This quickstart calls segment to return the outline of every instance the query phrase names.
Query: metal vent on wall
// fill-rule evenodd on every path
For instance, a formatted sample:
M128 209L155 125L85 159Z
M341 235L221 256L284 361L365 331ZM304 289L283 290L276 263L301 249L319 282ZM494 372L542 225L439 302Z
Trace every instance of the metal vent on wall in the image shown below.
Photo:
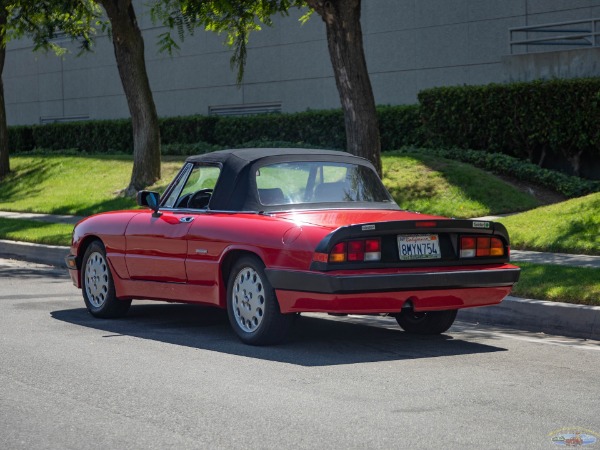
M272 102L270 103L260 103L236 105L227 105L209 106L209 115L214 116L241 116L261 114L278 113L282 112L282 102Z
M547 51L549 46L559 47L565 49L584 47L600 47L600 18L590 18L592 19L575 20L518 27L513 28L509 28L509 43L511 55L517 53L517 49L521 49L522 53L530 53L543 51Z
M90 119L89 115L76 115L72 116L44 116L40 117L40 124L44 125L45 124L64 122L84 121Z

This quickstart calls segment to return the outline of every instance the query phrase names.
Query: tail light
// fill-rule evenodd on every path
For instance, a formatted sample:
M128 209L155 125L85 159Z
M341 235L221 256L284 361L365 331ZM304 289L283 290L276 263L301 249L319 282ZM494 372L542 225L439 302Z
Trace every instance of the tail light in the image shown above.
M325 254L317 253L313 256L313 260L321 262L337 263L350 262L375 262L381 260L381 241L378 237L373 239L368 239L352 240L336 244L330 252L327 258Z
M493 237L474 237L466 236L460 239L460 258L491 257L504 256L505 252L504 245L501 239Z
M345 262L347 259L347 247L346 243L340 243L336 245L335 245L331 252L330 253L329 258L329 262L334 262L338 263L341 262Z
M430 228L435 227L437 226L437 222L433 221L419 221L415 223L415 226L418 228Z
M365 252L364 261L381 261L381 243L380 239L366 239L365 242Z

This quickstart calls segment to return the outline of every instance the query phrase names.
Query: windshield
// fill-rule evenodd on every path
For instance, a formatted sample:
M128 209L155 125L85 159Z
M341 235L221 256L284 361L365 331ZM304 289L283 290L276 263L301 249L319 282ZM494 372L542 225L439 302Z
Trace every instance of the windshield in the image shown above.
M220 173L220 167L188 164L184 168L181 175L174 186L171 190L168 198L164 201L163 206L171 208L182 208L203 209L207 208L214 188Z
M367 167L348 163L303 161L275 164L261 167L255 174L260 202L264 205L292 205L306 203L391 202L393 201L374 171Z

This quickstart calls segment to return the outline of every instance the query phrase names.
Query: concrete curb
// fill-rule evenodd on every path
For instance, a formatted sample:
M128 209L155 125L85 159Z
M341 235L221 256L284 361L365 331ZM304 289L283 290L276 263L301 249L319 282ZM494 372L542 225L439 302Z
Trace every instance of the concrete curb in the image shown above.
M39 221L48 223L52 223L75 224L84 218L83 216L60 215L48 214L30 213L8 212L4 211L0 211L0 217L4 218L13 219L22 219Z
M600 269L600 256L584 255L572 254L552 253L517 250L511 249L510 256L511 262L528 262L540 264L546 264L564 266L572 266L579 267L596 268Z
M69 247L37 244L4 240L0 240L0 257L11 259L15 259L67 268L66 267L64 258L69 254Z
M457 319L462 321L504 326L531 331L588 339L600 340L600 307L538 300L517 298L509 296L500 305L460 310Z
M579 338L600 340L600 307L527 299L522 299L508 296L500 305L460 310L456 319L467 322L504 326L531 331ZM64 259L69 252L69 248L62 246L52 246L12 241L0 240L0 257L21 260L66 268Z

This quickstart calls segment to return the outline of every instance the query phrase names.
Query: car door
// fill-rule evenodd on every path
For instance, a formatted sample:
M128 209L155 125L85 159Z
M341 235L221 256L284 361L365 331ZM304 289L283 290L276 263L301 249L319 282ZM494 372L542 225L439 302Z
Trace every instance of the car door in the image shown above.
M188 254L188 231L195 220L204 215L220 172L220 166L186 163L162 199L159 212L146 211L134 217L130 222L126 231L126 263L131 279L163 282L184 283L188 280L185 261Z
M126 232L126 264L131 279L164 282L170 282L183 283L187 280L185 264L187 253L187 233L196 216L191 212L165 211L158 215L148 211L137 215L129 223Z
M188 277L188 283L193 286L199 297L206 299L219 299L220 275L219 269L220 259L224 250L231 244L230 235L230 230L235 220L235 216L224 214L208 214L199 216L191 226L188 235L188 253L186 263L186 270Z

